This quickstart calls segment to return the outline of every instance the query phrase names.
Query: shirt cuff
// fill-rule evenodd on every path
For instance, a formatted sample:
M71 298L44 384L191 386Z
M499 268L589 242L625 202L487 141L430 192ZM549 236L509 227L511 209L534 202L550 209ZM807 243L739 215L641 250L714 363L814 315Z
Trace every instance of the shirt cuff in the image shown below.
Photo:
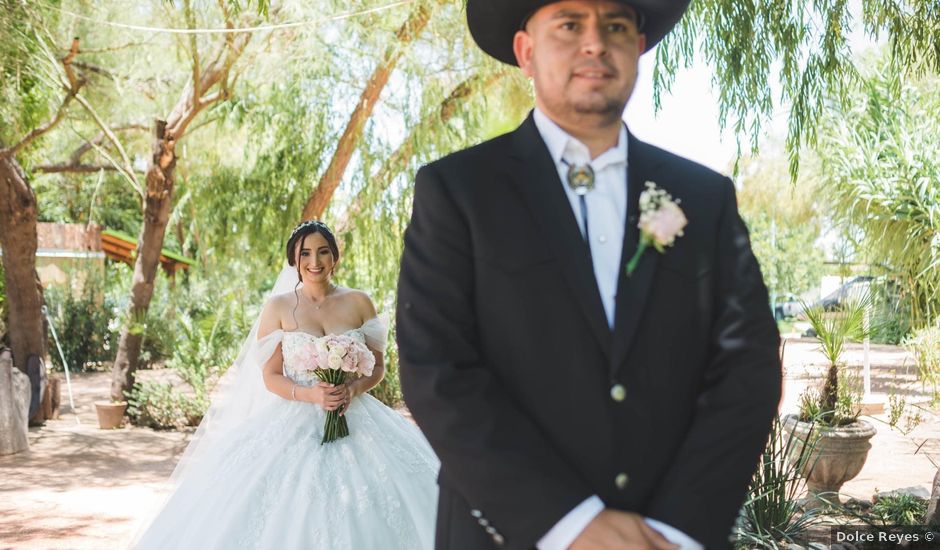
M594 518L604 510L604 503L598 496L594 495L585 500L573 509L551 528L537 543L538 550L566 550Z
M681 531L669 525L654 519L648 518L644 518L646 523L661 534L670 542L679 546L681 550L704 550L704 546Z

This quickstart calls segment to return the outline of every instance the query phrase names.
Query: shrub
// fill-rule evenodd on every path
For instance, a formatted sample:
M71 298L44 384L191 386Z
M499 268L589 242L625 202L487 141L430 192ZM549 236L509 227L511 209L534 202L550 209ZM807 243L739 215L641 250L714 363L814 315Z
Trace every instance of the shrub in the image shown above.
M904 345L913 353L921 382L925 386L929 384L932 390L935 400L938 396L940 380L940 328L934 327L928 327L914 331L910 337L905 340Z
M871 514L879 519L886 525L919 525L923 523L926 515L928 506L926 501L913 495L904 494L900 495L880 497L871 509Z
M180 396L170 383L164 382L145 381L135 384L129 396L127 413L132 422L137 425L150 427L156 429L174 429L185 425L182 409Z
M45 291L45 299L50 312L50 321L53 325L64 355L71 371L98 370L102 362L113 361L117 347L117 336L109 329L112 319L112 305L106 298L95 280L89 278L78 296L66 289L53 287ZM55 341L50 330L48 345L51 359L55 369L62 370L63 366Z

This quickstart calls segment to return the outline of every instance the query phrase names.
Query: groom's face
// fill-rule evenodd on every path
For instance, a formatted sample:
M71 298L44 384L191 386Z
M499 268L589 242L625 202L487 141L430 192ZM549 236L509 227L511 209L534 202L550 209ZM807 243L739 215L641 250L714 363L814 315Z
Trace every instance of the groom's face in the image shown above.
M574 0L551 3L536 11L529 19L524 30L517 32L514 41L514 48L520 68L533 79L538 107L555 119L594 118L603 123L619 120L634 87L639 57L645 49L645 36L638 31L636 11L622 2L608 1Z

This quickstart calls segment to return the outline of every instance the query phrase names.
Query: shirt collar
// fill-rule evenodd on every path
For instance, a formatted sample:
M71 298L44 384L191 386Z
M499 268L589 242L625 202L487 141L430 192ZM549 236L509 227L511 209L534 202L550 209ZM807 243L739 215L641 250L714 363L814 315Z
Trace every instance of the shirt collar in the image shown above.
M534 122L556 165L560 165L567 151L588 161L589 155L587 146L566 132L536 106L533 114ZM625 125L621 124L620 132L617 144L589 162L595 170L601 170L609 166L620 163L627 164L627 134Z

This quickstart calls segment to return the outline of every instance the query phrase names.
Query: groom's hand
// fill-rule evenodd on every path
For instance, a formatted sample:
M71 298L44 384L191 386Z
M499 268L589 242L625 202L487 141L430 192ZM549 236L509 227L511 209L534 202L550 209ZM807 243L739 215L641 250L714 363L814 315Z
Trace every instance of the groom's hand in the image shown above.
M637 514L615 510L605 509L592 520L570 546L568 550L611 550L615 549L646 550L678 550L678 546L670 543L659 533L647 525L641 516Z

